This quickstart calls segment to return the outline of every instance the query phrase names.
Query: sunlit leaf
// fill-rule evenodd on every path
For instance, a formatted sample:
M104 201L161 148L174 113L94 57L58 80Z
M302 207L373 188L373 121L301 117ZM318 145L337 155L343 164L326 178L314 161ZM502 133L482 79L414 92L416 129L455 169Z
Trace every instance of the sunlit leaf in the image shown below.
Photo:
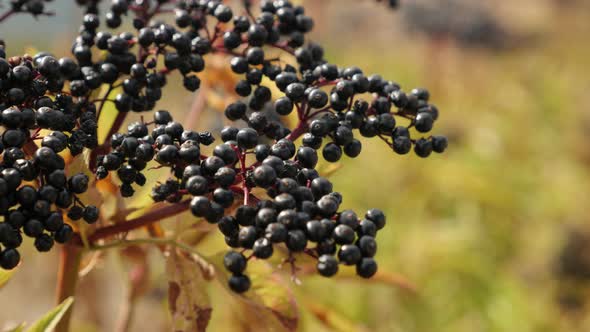
M273 331L296 331L299 321L298 307L293 293L289 288L290 282L273 269L269 263L264 261L250 261L248 267L247 275L251 278L251 289L242 295L237 295L227 288L227 290L237 301L240 309L245 317L253 317L246 322L251 329L255 330L260 328ZM224 287L227 287L227 281L229 276L223 266L222 262L224 254L222 253L210 258L217 269L216 274Z
M40 319L31 325L27 330L27 332L48 332L52 331L72 304L74 300L73 297L69 297L56 307L46 314Z
M180 332L205 331L209 323L211 317L212 309L207 291L207 283L201 266L194 261L180 254L175 250L172 249L167 259L167 272L169 280L168 287L168 303L173 322L173 330Z
M108 133L118 114L118 111L115 106L113 102L106 101L102 107L98 121L98 129L97 133L99 145L103 143L107 137ZM120 92L122 88L115 88L108 94L107 99L113 99ZM104 97L108 90L108 85L103 85L98 98L104 98Z

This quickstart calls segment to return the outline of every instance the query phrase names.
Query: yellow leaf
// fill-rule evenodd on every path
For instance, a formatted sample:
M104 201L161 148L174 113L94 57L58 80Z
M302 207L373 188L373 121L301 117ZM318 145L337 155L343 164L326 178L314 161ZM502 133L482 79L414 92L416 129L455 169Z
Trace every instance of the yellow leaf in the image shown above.
M97 135L99 144L103 144L107 137L108 133L118 114L118 111L115 106L113 102L107 100L102 107L98 121L98 130ZM115 88L110 91L105 99L113 99L120 92L122 88ZM103 98L108 91L108 85L103 85L100 93L99 94L99 98Z
M237 300L238 308L242 313L241 317L251 317L253 318L241 321L242 325L246 325L252 330L291 331L296 331L299 321L299 309L293 293L288 286L289 282L284 279L279 272L274 271L270 264L265 261L249 261L247 274L251 280L252 287L245 294L237 295L228 288L227 284L228 276L227 272L223 266L223 262L224 253L220 253L212 257L209 261L216 266L216 273L218 279L233 297Z

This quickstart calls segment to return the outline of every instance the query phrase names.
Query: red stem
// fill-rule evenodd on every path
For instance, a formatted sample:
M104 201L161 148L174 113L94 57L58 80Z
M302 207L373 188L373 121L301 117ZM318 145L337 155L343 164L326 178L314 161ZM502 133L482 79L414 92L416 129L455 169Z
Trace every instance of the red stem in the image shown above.
M0 16L0 23L7 19L11 16L16 13L14 10L8 10Z
M110 237L117 234L128 232L135 229L140 228L159 221L163 219L177 215L186 211L189 210L190 200L186 200L179 203L163 206L156 209L152 210L141 216L130 220L101 228L88 237L89 242L92 243L98 240ZM82 243L81 238L78 236L71 240L73 244L81 245Z
M239 157L240 161L240 165L242 177L242 183L244 198L244 205L249 205L250 192L250 188L247 186L246 179L246 156L244 152L241 152Z

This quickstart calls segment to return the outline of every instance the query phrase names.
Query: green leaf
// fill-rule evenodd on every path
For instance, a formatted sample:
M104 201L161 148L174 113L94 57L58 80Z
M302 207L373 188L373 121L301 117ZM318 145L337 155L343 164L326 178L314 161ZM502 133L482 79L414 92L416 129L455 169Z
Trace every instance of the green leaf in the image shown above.
M63 301L63 302L46 314L40 319L36 322L31 325L27 330L27 332L48 332L52 331L72 304L74 300L73 297L69 297Z
M15 271L14 269L12 270L6 270L0 269L0 289L4 287L7 282L11 279Z
M212 309L207 289L207 282L204 267L199 261L200 257L186 256L178 253L177 250L171 250L170 254L167 259L167 273L169 278L168 299L169 308L173 322L173 330L179 332L204 332L208 325L211 317Z

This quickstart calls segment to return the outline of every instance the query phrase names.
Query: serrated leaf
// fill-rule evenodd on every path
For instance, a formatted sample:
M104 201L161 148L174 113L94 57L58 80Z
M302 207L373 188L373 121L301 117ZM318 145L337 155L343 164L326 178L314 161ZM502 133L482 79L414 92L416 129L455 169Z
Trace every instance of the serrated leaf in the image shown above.
M15 272L15 270L6 270L0 269L0 289L4 287L6 283L10 280Z
M74 300L73 297L69 297L63 301L63 302L46 314L40 319L31 325L27 330L27 332L48 332L52 331L72 304Z
M173 330L177 332L198 332L205 331L209 323L211 317L212 309L207 291L207 280L205 280L204 273L201 266L194 261L180 254L175 250L172 249L167 259L167 273L169 278L168 297L168 303L173 322Z
M219 280L238 301L242 316L247 317L256 317L243 322L252 330L287 331L296 331L299 321L299 309L293 293L288 287L289 281L285 280L281 274L273 270L272 266L267 261L251 261L248 265L247 274L251 280L252 288L242 295L237 295L228 288L227 281L229 276L222 264L224 254L221 253L210 259L216 267L216 274Z

